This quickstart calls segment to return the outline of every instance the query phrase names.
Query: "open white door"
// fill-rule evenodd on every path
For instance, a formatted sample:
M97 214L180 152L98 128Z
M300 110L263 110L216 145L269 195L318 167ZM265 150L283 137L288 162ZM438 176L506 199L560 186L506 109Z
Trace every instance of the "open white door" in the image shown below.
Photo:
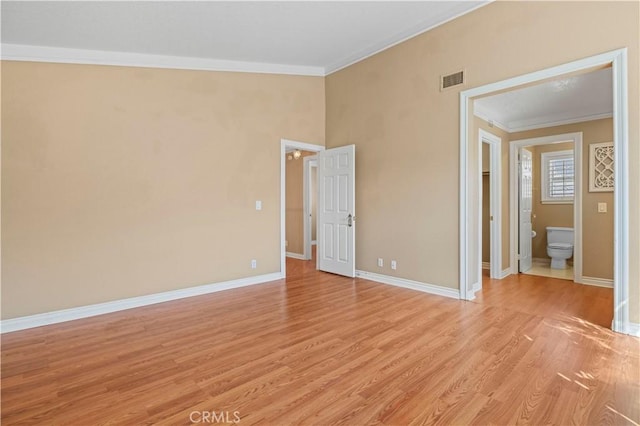
M327 150L318 153L318 249L318 266L320 270L350 277L355 277L355 144Z
M532 225L531 221L532 213L532 153L523 147L520 151L520 166L519 171L520 177L519 200L519 243L520 251L519 272L525 272L531 268L532 262Z

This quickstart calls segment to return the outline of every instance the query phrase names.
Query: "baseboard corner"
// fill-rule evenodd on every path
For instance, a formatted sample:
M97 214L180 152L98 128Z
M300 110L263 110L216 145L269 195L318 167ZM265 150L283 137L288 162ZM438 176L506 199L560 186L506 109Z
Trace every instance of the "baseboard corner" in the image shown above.
M512 270L510 266L502 271L500 275L500 279L503 279L512 274Z

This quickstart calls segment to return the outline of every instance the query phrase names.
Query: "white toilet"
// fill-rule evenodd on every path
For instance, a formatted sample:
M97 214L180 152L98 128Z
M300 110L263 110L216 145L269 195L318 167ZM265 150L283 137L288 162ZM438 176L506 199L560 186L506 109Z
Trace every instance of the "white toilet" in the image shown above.
M550 258L551 256L551 269L566 269L566 260L572 257L573 253L574 233L573 228L563 227L547 227L547 253Z

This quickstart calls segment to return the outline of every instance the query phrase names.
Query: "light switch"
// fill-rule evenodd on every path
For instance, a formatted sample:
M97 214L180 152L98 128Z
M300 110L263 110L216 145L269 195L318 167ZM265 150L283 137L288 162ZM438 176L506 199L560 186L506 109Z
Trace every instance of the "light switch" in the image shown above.
M262 210L262 202L259 200L257 200L255 204L256 211L257 210Z
M606 213L607 211L607 203L603 202L602 203L598 203L598 212L601 213Z

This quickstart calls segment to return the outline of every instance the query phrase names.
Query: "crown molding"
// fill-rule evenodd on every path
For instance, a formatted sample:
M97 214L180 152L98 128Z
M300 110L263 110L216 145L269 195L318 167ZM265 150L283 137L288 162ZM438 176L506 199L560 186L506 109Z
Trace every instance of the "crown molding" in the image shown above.
M511 132L510 128L504 124L496 120L489 118L489 116L480 111L474 111L474 116L478 117L479 118L488 123L490 127L494 126L508 133Z
M499 128L508 133L515 133L525 131L559 126L563 125L579 123L603 119L614 117L612 113L604 113L557 120L545 120L526 125L517 125L509 126L501 122L489 118L489 116L482 111L474 111L474 116L475 116L487 122L487 123L492 122L494 126Z
M593 114L579 117L568 118L557 120L544 120L539 122L526 125L517 125L517 121L510 129L509 132L512 133L543 128L553 127L563 125L592 121L601 119L612 118L614 113L606 113Z
M122 52L91 50L41 46L1 43L1 60L81 64L138 67L214 71L277 74L308 76L325 76L325 71L323 67L304 66L251 62L210 59L206 58L172 56Z
M464 10L447 19L439 21L436 23L425 28L425 23L416 25L409 29L396 34L366 48L330 65L325 68L325 76L326 76L366 59L394 46L438 27L489 4L496 0L487 0L470 9Z

